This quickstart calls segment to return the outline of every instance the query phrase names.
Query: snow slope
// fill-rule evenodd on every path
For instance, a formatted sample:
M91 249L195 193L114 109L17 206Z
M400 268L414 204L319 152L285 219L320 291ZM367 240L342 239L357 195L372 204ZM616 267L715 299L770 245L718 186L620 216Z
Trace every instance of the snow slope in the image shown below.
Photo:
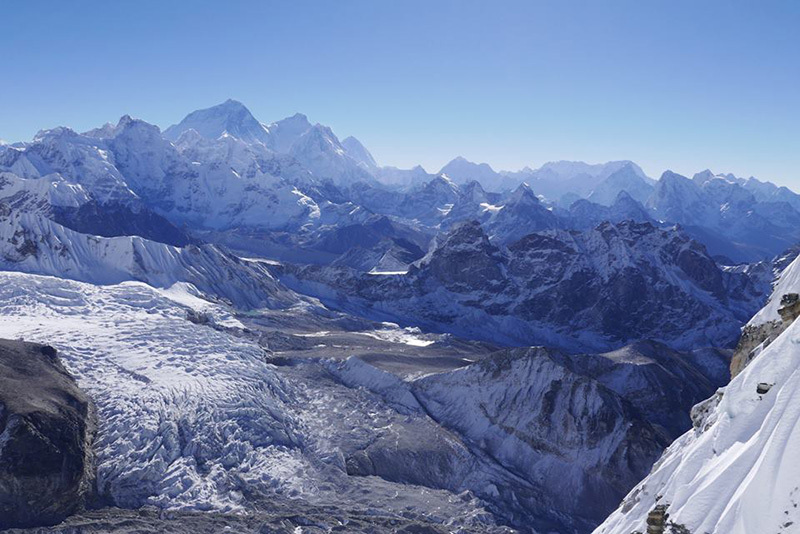
M67 181L57 174L49 175L35 179L26 179L9 172L0 172L0 202L8 205L13 209L45 213L49 213L53 207L77 208L91 201L91 197L82 186Z
M245 262L222 251L213 245L175 247L134 236L106 238L87 235L70 230L38 214L13 211L0 214L0 269L18 271L62 277L99 284L113 284L128 280L140 280L157 287L168 287L177 282L191 283L207 294L230 301L243 308L260 307L282 307L297 302L298 298L274 279L263 265L255 262Z
M737 534L797 532L800 524L800 464L797 460L800 450L800 324L796 321L786 330L728 385L715 396L694 409L695 428L686 433L670 446L648 476L628 494L618 509L596 530L595 534L629 534L634 531L644 531L646 515L657 503L667 505L670 521L687 528L688 532ZM773 384L767 393L759 394L756 389L759 383ZM684 532L673 528L671 532Z
M800 292L800 256L798 256L780 273L773 286L773 291L766 304L747 324L751 326L755 326L772 321L781 320L778 312L781 298L784 294Z
M187 130L194 130L204 137L213 140L227 134L247 143L261 143L267 146L270 142L269 130L255 119L250 112L244 105L237 101L230 99L223 103L206 109L195 111L186 116L180 123L167 128L164 132L165 138L175 141Z

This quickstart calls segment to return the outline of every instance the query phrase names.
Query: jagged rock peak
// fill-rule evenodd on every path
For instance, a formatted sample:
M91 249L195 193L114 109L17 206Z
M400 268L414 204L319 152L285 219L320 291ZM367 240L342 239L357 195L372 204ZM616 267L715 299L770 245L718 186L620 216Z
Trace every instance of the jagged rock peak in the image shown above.
M539 204L540 201L527 182L522 182L514 191L509 198L509 203L513 204L528 203Z

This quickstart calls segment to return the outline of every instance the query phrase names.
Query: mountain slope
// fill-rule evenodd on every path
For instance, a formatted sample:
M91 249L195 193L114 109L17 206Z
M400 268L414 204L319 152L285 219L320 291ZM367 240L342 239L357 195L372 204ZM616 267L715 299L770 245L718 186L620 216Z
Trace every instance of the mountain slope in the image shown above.
M493 244L477 221L455 226L446 236L437 238L437 245L405 275L374 277L342 268L286 266L281 276L292 288L321 297L325 303L356 313L473 338L514 345L544 344L574 351L611 349L625 344L628 340L657 339L677 348L732 345L739 336L739 328L762 302L761 290L748 281L746 274L722 272L701 246L675 229L660 230L647 223L606 223L586 232L551 231L531 234L503 249Z
M519 183L493 170L488 164L484 163L479 164L471 162L460 156L454 159L444 166L439 172L439 174L445 174L459 184L464 184L474 180L480 182L485 189L495 192L500 192L511 189Z
M422 411L461 440L476 456L490 458L502 467L505 476L482 474L487 479L472 490L499 510L524 532L586 532L615 504L614 496L623 494L649 466L667 441L629 402L587 375L573 373L564 363L562 354L542 348L501 351L462 368L404 381L353 358L331 365L330 370L350 387L367 389L380 395L403 412ZM386 475L386 458L408 454L392 443L377 443L352 459L353 473ZM429 479L451 484L465 476L462 470L475 468L442 457ZM411 457L407 462L419 463L420 459Z
M289 154L306 167L318 180L328 180L340 185L347 185L359 182L373 183L374 179L370 173L362 167L360 163L350 157L330 128L316 124L304 133L294 142L289 150Z
M654 187L634 164L631 163L624 166L612 173L595 187L587 198L591 201L599 204L608 206L612 204L619 195L624 192L634 199L639 202L645 202L653 192Z
M559 201L563 198L573 198L567 205L578 198L586 198L611 175L627 167L634 174L646 182L651 181L635 163L628 161L613 161L601 164L588 164L583 162L569 161L548 162L536 170L527 168L517 173L504 173L508 176L528 183L539 194L543 195L551 201Z
M0 214L0 269L55 276L99 284L111 284L129 280L140 280L157 287L167 288L178 282L189 283L212 297L226 299L243 308L268 306L279 307L290 305L297 301L296 296L281 286L261 264L250 262L244 262L219 250L214 245L193 246L179 248L136 237L101 238L72 231L36 214L5 211Z
M365 148L361 142L354 137L350 136L342 140L341 143L345 150L347 155L360 164L367 170L375 170L378 166L370 152Z
M216 139L226 134L237 138L247 143L260 143L269 146L270 142L269 130L257 121L246 107L238 101L229 99L224 103L205 109L195 111L186 116L181 122L164 130L164 137L175 142L183 133L189 130L194 130L202 136L209 139Z
M757 261L775 256L794 244L799 238L800 214L787 202L761 202L734 177L713 175L709 170L697 174L691 179L668 171L663 174L647 204L656 218L681 224L689 234L705 244L713 255L723 256L735 262Z
M628 534L636 530L644 531L647 514L658 504L665 505L671 522L685 529L668 528L666 532L724 532L734 534L758 532L795 532L793 526L799 522L797 480L800 475L800 465L794 459L800 451L800 437L797 432L800 421L800 376L799 361L800 325L796 322L785 331L724 389L693 410L694 427L670 446L651 472L623 501L621 506L595 532L599 534Z

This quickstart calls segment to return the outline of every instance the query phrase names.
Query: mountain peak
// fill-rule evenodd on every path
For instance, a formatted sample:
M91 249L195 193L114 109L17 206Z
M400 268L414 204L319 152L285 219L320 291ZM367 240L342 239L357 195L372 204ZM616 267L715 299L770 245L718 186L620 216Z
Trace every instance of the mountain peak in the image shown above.
M474 163L461 156L457 156L443 167L439 172L447 174L455 183L463 184L473 180L477 180L486 188L492 190L501 190L500 184L502 177L497 173L486 163Z
M360 164L370 169L378 168L378 166L372 155L360 141L352 136L349 136L340 142L344 148L347 154L350 157Z
M271 130L276 127L280 128L306 131L313 126L306 115L298 112L288 117L274 122L269 125L269 129Z
M662 174L659 181L666 182L682 182L686 181L686 182L690 181L689 178L674 172L670 170L665 170Z
M613 205L615 205L623 203L636 202L630 194L625 190L620 190L615 199Z
M706 169L693 175L692 180L697 183L701 185L706 182L717 177L710 169Z
M136 135L144 135L148 136L152 135L160 137L161 131L158 126L149 123L141 119L133 118L129 115L125 113L119 120L116 126L111 133L110 137L115 137L121 134L129 132L137 132Z
M440 173L428 183L430 184L445 184L449 187L456 189L458 187L452 179L445 173Z
M539 204L540 200L535 194L527 182L522 182L512 193L509 198L509 204L519 204L523 203L530 204Z
M178 124L171 126L164 131L164 136L172 141L176 141L185 130L194 129L202 136L209 139L217 139L226 134L247 143L256 143L269 144L269 132L251 113L248 108L238 101L229 99L224 102L211 107L195 111L189 114Z
M299 113L271 123L267 126L270 136L270 148L278 152L284 153L289 151L294 143L298 140L313 127L306 115Z
M47 138L52 138L73 137L78 135L75 131L68 127L64 126L60 126L51 129L47 129L39 130L34 137L34 141L40 141Z

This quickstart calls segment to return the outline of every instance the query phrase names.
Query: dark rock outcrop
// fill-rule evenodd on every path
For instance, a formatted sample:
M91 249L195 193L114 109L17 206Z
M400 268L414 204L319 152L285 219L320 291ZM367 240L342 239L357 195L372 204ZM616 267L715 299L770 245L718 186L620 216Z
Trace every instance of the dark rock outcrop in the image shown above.
M93 459L91 449L91 439L94 427L89 399L78 387L62 365L52 347L18 341L0 340L0 528L27 527L55 524L81 508L90 494L93 483Z
M55 222L79 232L106 237L127 236L137 235L147 239L181 247L195 242L188 234L163 217L144 207L130 207L123 204L103 204L93 201L76 208L71 208L56 206L52 207L52 218Z

